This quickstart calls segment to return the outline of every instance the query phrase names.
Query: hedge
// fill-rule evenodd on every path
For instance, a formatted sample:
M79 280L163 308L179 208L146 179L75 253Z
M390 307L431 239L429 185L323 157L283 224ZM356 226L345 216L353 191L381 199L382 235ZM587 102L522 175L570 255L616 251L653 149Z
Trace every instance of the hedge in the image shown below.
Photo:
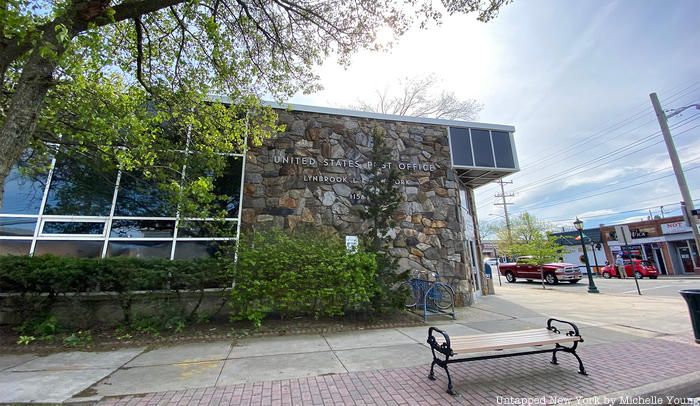
M238 262L235 268L235 285L232 291L232 304L237 318L250 320L258 326L267 315L277 315L282 318L301 316L323 317L343 315L348 312L365 312L371 309L371 300L377 292L377 262L374 254L365 252L348 253L344 243L337 235L309 232L293 235L276 230L270 230L264 232L244 235L238 251Z
M185 260L140 259L134 258L84 259L47 255L34 257L22 256L0 256L0 293L17 293L13 296L15 306L23 320L27 321L50 314L51 308L58 296L74 295L89 292L115 292L124 313L124 321L128 324L132 321L131 306L134 295L139 291L200 291L200 303L205 289L230 286L232 281L231 266L232 261L213 259Z

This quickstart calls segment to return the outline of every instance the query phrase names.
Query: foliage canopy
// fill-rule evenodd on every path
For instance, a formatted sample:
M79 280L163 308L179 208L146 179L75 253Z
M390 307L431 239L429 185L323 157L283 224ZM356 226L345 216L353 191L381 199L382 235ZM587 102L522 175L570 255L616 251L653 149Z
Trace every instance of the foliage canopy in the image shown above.
M201 201L212 200L212 183L200 175L182 187L171 180L182 173L168 173L181 162L161 164L156 162L162 151L183 150L194 152L176 158L189 164L195 159L210 175L223 167L216 154L240 151L246 142L256 144L277 129L275 114L258 100L263 94L282 99L299 91L310 92L319 87L312 68L334 54L344 64L357 49L382 49L416 23L422 26L440 20L442 13L477 13L480 20L489 21L508 0L444 0L436 7L431 0L380 1L252 0L4 0L0 5L0 151L0 189L13 164L17 163L28 148L42 150L47 140L97 166L116 165L127 170L140 168L167 189L186 189L177 196L194 196ZM225 95L232 104L227 108L209 96L213 94ZM379 41L379 33L391 32L390 41Z

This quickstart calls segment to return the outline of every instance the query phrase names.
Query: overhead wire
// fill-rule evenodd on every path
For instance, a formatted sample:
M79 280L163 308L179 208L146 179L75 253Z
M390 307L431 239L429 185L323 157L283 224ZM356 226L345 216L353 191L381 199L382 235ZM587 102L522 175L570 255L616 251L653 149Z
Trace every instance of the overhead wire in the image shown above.
M622 120L593 133L594 134L562 149L556 150L557 154L561 154L573 150L584 143L588 143L595 139L605 136L609 136L611 130L616 130L625 127L627 124L640 119L646 114L654 112L650 107L642 110ZM679 99L695 92L698 89L693 89L700 85L700 81L696 81L669 96L664 98L664 104L673 103ZM538 158L539 164L522 166L520 170L546 165L548 164L546 160L543 160L541 154ZM623 135L640 128L656 120L652 119L644 123L643 125L616 135L617 136ZM486 192L493 193L495 189L486 189L482 192L477 192L477 194L482 194ZM545 180L541 179L538 182ZM530 185L536 182L531 182ZM668 90L672 91L674 88Z

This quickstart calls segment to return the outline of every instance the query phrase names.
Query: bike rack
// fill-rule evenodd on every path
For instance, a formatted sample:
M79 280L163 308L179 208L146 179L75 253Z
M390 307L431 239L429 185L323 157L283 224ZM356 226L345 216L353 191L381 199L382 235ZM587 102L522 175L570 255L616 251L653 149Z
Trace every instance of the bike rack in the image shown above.
M448 315L452 317L452 319L456 319L454 302L455 298L455 293L453 288L449 285L441 282L437 282L421 279L410 279L410 285L414 288L419 289L418 301L416 304L415 309L421 309L424 320L427 322L430 316ZM437 289L440 285L450 291L452 300L448 309L441 309L434 305L431 295L439 295L439 291Z

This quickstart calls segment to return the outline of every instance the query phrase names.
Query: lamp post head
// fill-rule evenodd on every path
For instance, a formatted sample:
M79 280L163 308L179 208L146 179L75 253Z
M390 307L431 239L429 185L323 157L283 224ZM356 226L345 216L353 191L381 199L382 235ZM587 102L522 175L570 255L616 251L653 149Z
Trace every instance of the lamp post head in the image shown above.
M583 230L583 223L577 216L575 223L574 221L574 225L576 229L576 230L581 231Z

